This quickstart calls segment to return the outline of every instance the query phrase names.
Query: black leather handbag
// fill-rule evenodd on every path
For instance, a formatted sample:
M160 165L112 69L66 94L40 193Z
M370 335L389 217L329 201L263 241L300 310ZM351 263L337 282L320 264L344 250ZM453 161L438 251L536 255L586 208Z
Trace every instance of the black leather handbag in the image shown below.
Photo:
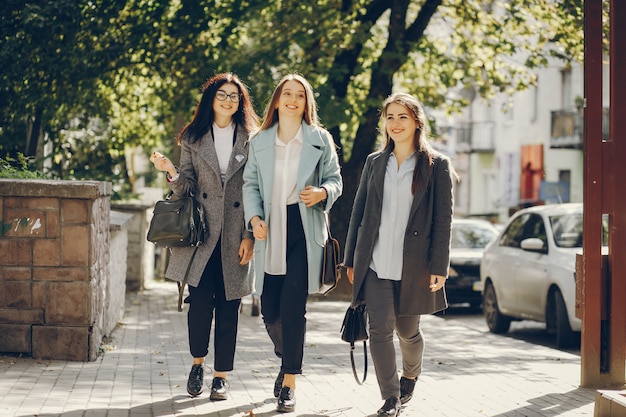
M331 235L327 212L324 212L325 220L328 236L327 240L324 247L319 291L324 295L326 295L336 288L341 275L340 252L340 247L338 241Z
M367 367L368 363L367 358L367 348L366 344L368 339L367 326L367 313L365 304L361 304L355 307L351 305L347 308L341 328L341 337L343 341L350 343L350 356L353 373L355 379L358 384L361 385L365 382L367 375ZM355 343L363 340L364 360L364 372L362 380L359 378L356 368L354 357Z
M170 191L164 200L158 201L155 206L147 235L147 240L154 243L158 246L167 248L172 247L183 247L198 246L202 244L208 236L208 232L206 226L203 206L195 200L194 196L188 196L176 198L172 198L173 192Z

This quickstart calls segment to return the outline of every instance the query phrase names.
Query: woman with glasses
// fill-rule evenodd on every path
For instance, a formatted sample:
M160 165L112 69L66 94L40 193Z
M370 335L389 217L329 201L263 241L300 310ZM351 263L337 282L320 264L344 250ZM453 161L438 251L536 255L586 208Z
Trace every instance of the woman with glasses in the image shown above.
M152 153L151 161L158 170L164 171L173 192L178 195L193 195L203 205L208 229L208 238L194 254L194 248L173 248L165 277L182 283L188 270L187 280L189 293L184 302L189 304L188 317L188 335L193 364L188 377L187 390L192 397L203 392L204 361L207 354L213 318L215 318L214 341L214 364L210 395L210 400L224 400L228 398L229 384L226 373L233 370L239 312L241 298L252 292L252 276L253 236L245 227L242 196L243 172L248 156L248 137L258 126L258 117L254 111L247 88L235 74L221 73L208 80L202 88L202 95L191 122L184 127L177 137L177 144L181 146L180 171L168 158L157 152Z
M427 121L422 106L413 96L397 92L384 101L381 113L386 141L383 149L368 156L366 160L353 206L346 239L344 260L349 280L353 285L352 305L367 304L371 354L381 395L385 402L377 412L377 416L398 416L401 406L412 398L416 382L421 373L424 341L420 328L420 315L436 313L447 307L444 285L448 274L449 264L451 225L453 210L453 180L457 176L448 158L434 150L427 141ZM394 330L398 337L402 360L402 375L398 378L394 342Z
M274 385L274 396L278 398L277 412L293 412L295 408L296 375L301 374L304 348L307 294L319 292L323 247L327 237L324 216L342 192L342 182L335 145L330 134L320 126L313 91L308 81L299 75L291 74L282 78L275 90L267 108L260 130L250 141L249 159L244 172L244 187L243 194L246 224L254 232L256 289L261 298L261 314L276 354L283 361Z

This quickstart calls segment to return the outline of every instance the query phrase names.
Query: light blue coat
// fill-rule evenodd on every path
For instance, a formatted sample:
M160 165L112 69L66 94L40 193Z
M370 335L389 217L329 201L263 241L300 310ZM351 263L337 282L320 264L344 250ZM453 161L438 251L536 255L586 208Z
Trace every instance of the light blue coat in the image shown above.
M324 212L329 210L342 192L342 181L335 144L330 134L322 128L311 126L302 121L303 141L302 150L297 180L297 189L302 190L308 185L326 188L328 196L325 202L310 208L300 201L299 206L306 242L308 265L308 288L310 294L319 292L323 247L328 235L325 224ZM275 142L278 123L268 129L258 132L250 141L248 160L244 170L243 200L245 221L251 231L250 221L255 215L268 222L272 199L275 162ZM264 282L266 249L266 241L255 240L255 286L257 293L261 294Z

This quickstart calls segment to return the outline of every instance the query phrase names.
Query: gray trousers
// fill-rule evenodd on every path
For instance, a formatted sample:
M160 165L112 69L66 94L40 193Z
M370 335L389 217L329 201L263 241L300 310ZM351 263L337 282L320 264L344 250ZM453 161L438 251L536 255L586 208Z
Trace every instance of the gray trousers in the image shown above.
M420 316L396 316L396 305L399 295L400 281L380 279L374 271L369 269L364 282L364 296L369 318L370 350L382 398L400 397L400 387L396 361L396 356L393 337L395 331L398 337L402 358L402 367L403 375L408 378L419 377L421 373L424 347L424 340L420 328Z

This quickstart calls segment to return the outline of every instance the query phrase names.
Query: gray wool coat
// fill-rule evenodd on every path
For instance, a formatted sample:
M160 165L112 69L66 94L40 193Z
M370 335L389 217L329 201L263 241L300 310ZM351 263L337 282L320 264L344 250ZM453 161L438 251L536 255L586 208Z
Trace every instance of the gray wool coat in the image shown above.
M192 144L182 141L180 165L180 177L169 184L176 195L187 195L192 191L204 208L209 238L199 247L191 265L187 282L194 287L198 285L205 267L221 236L221 253L226 299L231 300L243 297L252 292L253 270L253 261L241 267L238 252L243 237L253 239L252 233L248 231L244 223L242 192L244 167L248 157L248 135L243 127L238 126L235 141L231 155L224 184L222 187L218 158L211 133L207 133L203 138ZM194 250L193 246L188 248L172 248L169 262L165 277L182 283L188 265Z
M430 314L447 308L445 288L434 293L429 288L431 274L447 276L449 268L451 224L453 211L452 178L449 159L442 155L437 155L434 159L434 163L431 176L426 166L420 174L429 178L427 190L418 191L414 196L405 234L402 272L397 310L397 315L413 315ZM374 245L378 237L382 207L383 188L385 172L391 149L387 149L369 155L362 172L359 186L354 202L346 240L343 265L354 268L354 281L352 302L355 306L363 302L362 288L372 257Z

